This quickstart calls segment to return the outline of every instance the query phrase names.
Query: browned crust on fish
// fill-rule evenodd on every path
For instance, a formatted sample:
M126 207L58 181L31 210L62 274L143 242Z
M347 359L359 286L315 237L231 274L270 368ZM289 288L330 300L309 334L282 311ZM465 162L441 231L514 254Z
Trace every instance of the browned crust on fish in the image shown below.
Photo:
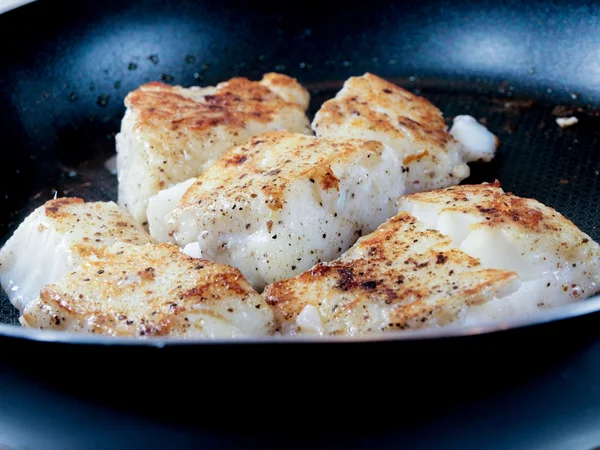
M500 183L497 181L491 184L467 185L454 186L443 190L412 194L404 197L407 201L416 201L427 204L427 203L443 205L441 212L456 212L475 215L484 219L478 226L484 226L492 228L509 225L523 229L529 232L544 233L558 231L564 226L575 227L573 223L552 209L532 199L518 197L510 193L506 193L500 188Z
M46 216L58 220L68 217L71 213L65 209L69 206L84 203L84 200L80 198L61 198L47 201L45 205L44 211Z
M140 113L135 127L153 127L167 123L169 128L174 131L181 129L200 131L219 125L243 127L246 122L251 121L268 123L282 106L295 107L302 109L301 105L287 102L265 85L241 77L232 79L219 85L214 94L203 95L203 102L193 97L182 94L182 88L158 82L148 83L128 94L125 100L125 105ZM265 77L281 86L299 86L295 79L279 74L275 77L267 75Z
M275 283L267 287L263 295L274 310L280 324L292 324L306 305L311 305L317 308L326 322L334 323L335 334L351 333L351 328L364 332L418 328L434 323L450 323L468 305L481 303L517 280L517 274L510 271L481 268L479 261L453 247L449 238L433 230L428 230L418 226L418 221L410 214L402 212L380 227L372 234L362 238L341 258L332 262L319 264L312 269L294 278ZM369 307L375 304L388 311L388 321L382 324L372 323L369 313ZM416 250L414 246L426 244L426 250Z
M47 221L38 225L38 231L43 231L48 225L59 233L71 235L71 233L85 233L85 230L94 230L81 237L81 241L73 245L71 250L80 256L88 256L96 253L98 249L118 241L139 245L154 241L141 226L126 212L121 209L113 202L85 202L79 198L62 198L47 201L44 205L43 210Z
M187 315L200 311L218 318L227 319L224 315L236 313L234 308L222 312L217 308L222 301L234 299L240 302L250 302L260 308L261 299L237 269L222 264L186 256L177 246L170 244L132 246L112 247L99 252L96 258L88 260L58 283L46 286L41 290L40 299L32 310L26 311L22 319L28 326L57 329L73 329L72 323L87 323L89 333L122 336L175 336L185 334L188 328L196 325ZM49 307L51 312L49 318L47 311Z
M260 193L267 198L266 202L271 209L276 210L282 209L286 201L286 192L290 184L301 179L311 182L325 190L338 189L340 180L333 173L332 166L334 162L348 161L371 153L380 154L384 147L380 142L354 139L320 139L300 134L279 131L264 133L252 138L245 144L231 149L203 174L199 177L197 182L188 189L181 202L180 207L199 203L212 204L216 198L224 196L241 201L249 201ZM207 190L201 186L208 180L222 180L222 184L215 190ZM270 154L271 161L268 171L261 163L266 154Z
M326 127L342 127L349 126L386 134L390 139L405 138L409 133L415 143L420 143L444 150L450 142L455 142L453 138L447 131L447 126L439 109L425 98L414 94L369 72L360 77L352 77L345 82L344 89L348 89L348 95L339 95L323 104L314 125L316 133L320 136L320 129ZM394 117L381 109L388 109L400 112Z

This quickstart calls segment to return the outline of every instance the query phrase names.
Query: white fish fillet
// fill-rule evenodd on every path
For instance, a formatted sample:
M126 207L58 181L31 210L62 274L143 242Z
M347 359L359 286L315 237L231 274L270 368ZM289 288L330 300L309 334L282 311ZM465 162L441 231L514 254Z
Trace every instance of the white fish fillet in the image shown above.
M498 139L492 135L492 145L490 149L489 135L482 133L480 128L461 117L456 127L459 140L469 145L462 145L449 133L441 111L424 98L415 95L370 73L361 76L349 78L335 97L324 103L315 116L312 127L318 137L340 137L379 140L396 151L408 170L406 181L406 193L425 191L455 185L469 176L470 172L467 162L478 160L490 161L498 145Z
M454 117L450 133L456 140L462 144L465 151L465 160L470 162L479 160L488 162L492 160L498 147L499 143L498 138L472 116L464 115Z
M247 143L231 150L210 168L181 196L182 189L178 186L161 193L149 201L148 213L150 233L160 241L174 242L183 247L197 241L202 257L236 266L257 290L266 284L298 274L319 262L333 259L352 245L360 235L369 233L397 211L396 198L403 193L405 175L401 161L395 152L379 142L362 140L322 139L286 132L270 132L254 137ZM170 214L164 214L167 204L179 203Z
M507 295L516 290L520 285L516 272L485 268L474 258L455 248L448 237L429 229L409 213L401 212L369 235L362 238L340 258L331 262L319 264L301 275L267 286L263 295L274 310L279 329L284 334L350 335L448 325L461 318L470 305L478 304Z
M557 211L532 199L520 198L504 192L497 183L455 187L438 191L408 195L399 200L400 210L409 212L430 227L449 236L458 248L481 261L483 267L511 270L518 274L522 282L521 288L510 296L470 308L465 319L466 324L478 323L530 315L541 309L583 299L600 291L600 246Z
M243 78L234 78L210 88L172 86L157 82L149 83L128 94L125 100L127 109L121 124L121 131L116 137L117 165L119 188L119 204L127 209L141 223L146 221L147 199L161 190L200 174L231 147L244 143L251 136L270 130L287 130L301 133L310 134L310 125L305 113L309 100L309 93L294 79L281 74L269 73L259 83Z
M55 281L74 268L80 263L83 257L93 254L104 247L120 241L139 245L153 241L146 231L128 214L112 202L85 203L79 198L62 198L49 201L32 212L20 225L0 251L0 281L11 302L21 311L38 296L41 288L45 285Z
M273 313L260 295L254 291L238 270L228 266L187 256L177 246L170 244L148 244L139 246L123 243L117 243L98 252L94 258L85 258L81 265L56 282L43 288L38 299L30 304L23 313L22 322L25 326L38 328L132 337L162 336L192 338L236 338L248 336L262 336L272 334L274 326Z

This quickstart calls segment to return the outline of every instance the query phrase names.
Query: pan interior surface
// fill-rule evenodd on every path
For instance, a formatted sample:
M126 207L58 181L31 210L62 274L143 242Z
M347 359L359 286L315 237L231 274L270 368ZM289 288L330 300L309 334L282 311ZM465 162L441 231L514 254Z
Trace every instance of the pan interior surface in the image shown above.
M491 164L473 164L469 183L499 180L505 190L523 197L531 197L559 211L595 240L600 240L600 154L597 150L600 137L600 120L595 92L583 92L583 82L574 74L571 86L553 84L550 75L541 77L550 61L533 52L530 60L521 55L511 67L520 69L520 73L494 71L493 63L500 67L503 62L479 55L488 76L470 67L465 54L461 73L442 62L443 48L410 48L408 37L393 35L393 29L408 19L394 6L381 7L388 17L347 13L346 22L353 24L357 45L349 45L343 36L328 35L324 17L334 17L334 11L325 11L321 18L295 17L283 11L260 9L249 11L235 1L218 6L197 5L183 1L180 9L147 0L122 7L110 0L102 5L83 2L53 24L46 24L25 41L14 45L0 63L0 99L5 107L0 112L0 127L9 153L0 173L2 177L0 235L2 245L31 211L55 196L81 197L89 201L116 200L117 180L103 165L114 152L114 135L119 131L125 93L145 82L155 80L187 86L213 84L237 75L257 79L261 73L274 70L297 77L311 92L311 119L322 102L335 95L347 77L370 71L425 97L441 109L450 125L454 116L468 113L483 123L501 139L498 155ZM497 59L512 60L508 46L519 37L506 6L494 5L483 16L471 17L471 27L482 27L492 19L505 27L506 35L502 40L490 30L488 48ZM460 30L460 20L452 13L441 28L435 21L442 10L456 7L442 1L434 7L426 4L412 7L410 17L429 17L425 31L442 39L449 29ZM7 38L28 15L48 13L48 3L36 2L0 16L0 36ZM231 12L223 13L221 22L206 22L233 5L271 30L233 29ZM18 313L2 292L0 299L0 324L17 325ZM555 119L575 115L579 121L575 126L560 129ZM368 18L382 24L377 36L368 33ZM540 19L524 6L519 20ZM545 13L549 21L557 11L550 6ZM439 63L435 68L425 61L428 56ZM268 41L270 50L257 50ZM532 39L543 39L532 29ZM290 41L295 48L286 53ZM561 37L570 30L563 27ZM378 46L370 41L378 37ZM461 57L453 53L449 60Z
M501 142L498 155L493 162L472 165L472 176L464 182L473 183L500 180L504 189L520 196L532 197L555 208L596 240L600 239L598 207L600 203L600 155L590 150L597 148L600 135L600 120L593 112L566 105L555 105L530 99L516 99L499 95L481 94L454 89L445 82L401 80L392 80L400 85L408 87L429 99L442 110L450 123L453 116L466 113L477 118L498 136ZM39 206L54 195L80 197L91 201L116 200L117 186L116 177L107 170L104 163L114 150L112 140L107 139L104 150L96 157L64 169L66 173L37 193L16 216L16 224L35 207ZM321 103L334 95L341 86L328 83L315 83L311 89L312 96L311 115L316 111ZM0 308L0 324L18 325L18 313L2 292ZM579 117L578 125L563 130L555 122L556 117L574 113ZM487 328L474 327L466 334L503 329L505 325ZM454 334L459 335L465 332L454 329L438 333L440 337ZM549 314L550 319L560 319L560 314ZM429 333L414 335L418 338L427 338ZM523 325L529 321L517 321L514 325ZM35 339L44 339L40 334ZM69 335L70 340L77 337ZM534 317L531 322L539 321Z

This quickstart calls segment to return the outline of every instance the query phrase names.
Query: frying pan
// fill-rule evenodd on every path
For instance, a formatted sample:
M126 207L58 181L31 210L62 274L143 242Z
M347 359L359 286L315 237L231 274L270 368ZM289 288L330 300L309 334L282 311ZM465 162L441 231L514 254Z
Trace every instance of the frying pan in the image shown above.
M53 196L80 196L88 200L116 199L116 179L103 166L114 151L114 139L124 112L123 97L141 84L155 79L179 85L212 85L235 75L258 79L264 72L279 71L295 77L311 91L311 115L351 76L370 71L427 97L450 118L467 113L481 120L501 139L498 157L490 164L473 164L470 183L500 179L505 190L536 199L558 210L599 241L600 167L598 106L600 102L600 6L590 2L444 1L395 2L369 1L324 2L316 8L302 2L104 0L67 2L37 1L0 15L0 129L3 163L0 167L0 235L3 243L27 214ZM303 340L270 339L229 342L137 341L27 330L15 326L16 312L4 297L0 306L1 397L9 417L36 417L39 431L20 434L15 420L0 433L21 442L44 442L44 449L84 441L91 448L119 445L102 431L116 422L151 447L198 439L224 447L238 445L238 440L221 440L223 430L236 430L258 441L268 416L270 440L293 428L299 446L318 433L329 435L327 445L349 446L370 439L385 447L400 437L413 448L444 444L493 448L550 448L550 443L574 443L588 449L600 442L600 395L594 385L600 340L600 297L549 311L535 318L460 330L431 330L372 338ZM95 405L97 427L88 426L85 436L65 427L65 421L84 418L82 401ZM323 410L345 420L344 434L306 422L307 417L327 418ZM577 115L580 123L564 130L556 126L555 117ZM481 436L463 433L465 422L480 424ZM66 406L41 415L39 408L53 400ZM490 439L495 430L489 423L502 423L505 440ZM267 416L248 412L260 405L270 407ZM22 401L34 389L38 403ZM312 416L294 414L304 408L312 409ZM427 429L445 430L444 440ZM193 415L183 411L188 404L196 405ZM45 429L62 430L51 439ZM152 381L152 388L143 387L141 380ZM217 392L221 400L208 401ZM394 415L384 413L392 404Z

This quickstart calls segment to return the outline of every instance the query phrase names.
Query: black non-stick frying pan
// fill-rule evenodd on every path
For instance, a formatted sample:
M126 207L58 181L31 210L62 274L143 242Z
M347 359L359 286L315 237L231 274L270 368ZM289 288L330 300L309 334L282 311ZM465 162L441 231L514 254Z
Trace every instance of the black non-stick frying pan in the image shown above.
M507 191L535 198L564 214L595 239L600 240L600 122L596 108L600 103L600 6L590 2L445 1L393 2L378 1L290 2L105 0L68 2L38 1L0 15L0 140L3 158L0 167L0 234L5 241L27 214L53 196L80 196L89 200L116 199L116 180L102 165L113 153L126 93L151 79L184 85L210 85L237 75L256 79L269 70L296 76L312 93L311 111L335 94L347 77L370 71L429 98L449 119L458 114L471 114L486 124L502 141L494 163L474 166L470 182L500 180ZM27 330L15 326L16 312L5 298L0 306L0 379L0 443L38 448L179 447L200 443L221 449L251 443L260 446L394 447L400 440L409 447L546 448L593 448L600 440L600 298L546 312L535 319L459 331L436 331L360 340L211 342L132 341ZM555 125L556 117L576 115L580 123L564 130Z

